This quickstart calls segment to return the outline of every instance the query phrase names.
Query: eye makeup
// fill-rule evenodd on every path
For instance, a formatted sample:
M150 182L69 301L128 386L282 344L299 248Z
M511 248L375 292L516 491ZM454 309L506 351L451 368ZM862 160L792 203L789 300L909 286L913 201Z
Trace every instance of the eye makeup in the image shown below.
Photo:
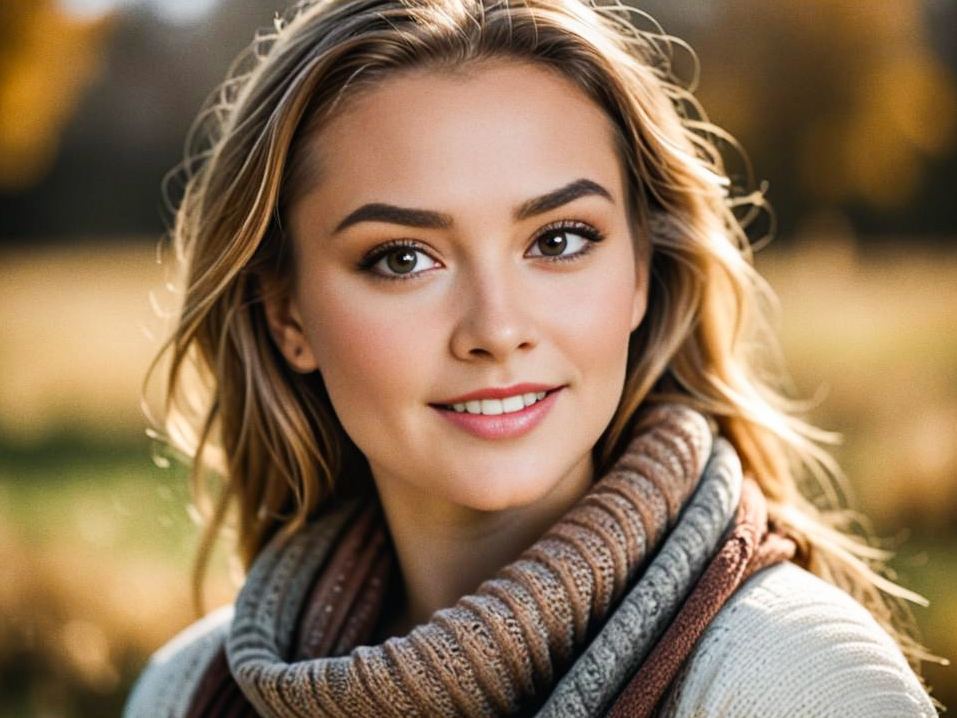
M406 281L415 279L427 273L434 265L418 271L413 271L420 262L413 257L418 254L425 255L432 264L441 266L439 262L431 256L429 248L416 240L408 239L397 239L380 244L365 254L357 264L357 269L376 279L382 279L390 281ZM593 250L596 245L605 239L605 235L593 226L578 220L561 220L545 226L536 235L528 249L539 245L541 241L548 238L566 236L559 248L561 254L549 254L545 252L526 256L551 262L569 262L578 261ZM387 265L387 259L405 252L413 258L408 272L394 272ZM569 244L567 236L579 237L582 241L579 250L569 253L563 253ZM383 263L386 267L377 269Z

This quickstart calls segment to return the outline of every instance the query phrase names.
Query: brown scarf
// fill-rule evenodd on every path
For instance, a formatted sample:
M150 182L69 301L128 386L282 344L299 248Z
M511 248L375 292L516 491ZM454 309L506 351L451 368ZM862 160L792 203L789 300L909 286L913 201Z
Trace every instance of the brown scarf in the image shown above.
M712 435L704 418L685 407L665 406L652 409L641 425L651 427L636 436L610 472L537 543L471 594L406 636L367 646L382 615L386 582L393 559L380 510L376 506L340 508L286 544L267 547L252 570L238 602L227 648L216 655L194 697L189 716L211 718L250 716L498 716L532 712L598 629L661 541L698 482L712 448ZM737 583L717 580L725 594L713 590L714 563L673 626L685 656L712 614ZM661 685L655 696L664 691L681 662L664 670L649 668L662 662L658 658L645 664L641 685ZM633 680L615 708L619 715L636 715L627 708L635 693ZM700 606L691 611L693 630L674 628L687 622L687 605ZM760 516L748 526L767 525ZM765 533L752 527L748 536Z

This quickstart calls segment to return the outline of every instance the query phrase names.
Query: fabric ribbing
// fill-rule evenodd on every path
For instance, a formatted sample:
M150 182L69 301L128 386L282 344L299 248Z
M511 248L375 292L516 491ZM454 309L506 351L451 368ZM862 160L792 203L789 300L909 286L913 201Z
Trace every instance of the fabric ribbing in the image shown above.
M677 616L615 702L607 718L649 718L703 632L730 596L748 576L764 567L790 559L795 553L796 543L782 535L768 531L766 500L757 484L751 479L744 482L734 529L683 604Z
M740 497L742 478L740 462L730 443L718 437L702 480L674 528L649 566L588 647L552 691L536 718L588 718L604 715L619 692L640 665L677 613L685 597L690 593L723 535L732 521Z
M381 645L356 647L348 656L288 663L296 634L290 616L298 616L313 572L318 569L333 540L354 510L341 509L333 526L325 519L282 546L267 548L256 562L237 601L233 628L226 644L230 668L246 695L263 716L353 716L375 714L382 716L493 716L516 712L535 701L576 656L590 632L599 625L660 541L700 479L713 442L704 417L682 406L662 406L649 411L646 431L635 437L613 469L532 548L453 607L436 612L431 621ZM714 522L714 509L691 511L691 528L681 553L701 552L705 561L717 542L706 545L707 528L695 524ZM711 488L706 500L721 499Z
M845 592L790 562L785 562L754 574L729 600L695 646L694 652L657 712L658 718L688 718L698 715L732 715L736 718L934 718L938 712L893 639L877 623L870 613Z

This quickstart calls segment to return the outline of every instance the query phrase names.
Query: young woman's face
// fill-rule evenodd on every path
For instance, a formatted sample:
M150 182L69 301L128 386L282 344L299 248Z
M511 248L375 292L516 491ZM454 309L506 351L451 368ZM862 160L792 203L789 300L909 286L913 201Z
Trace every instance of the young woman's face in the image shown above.
M341 424L369 460L378 489L487 511L529 505L567 482L587 482L592 475L591 450L616 410L624 383L629 335L644 315L646 290L645 262L638 262L627 222L622 171L614 148L611 125L601 110L566 79L535 65L495 60L462 77L421 70L397 76L355 98L315 138L309 151L319 179L289 213L296 254L296 284L288 306L269 308L272 329L286 357L299 371L320 371Z

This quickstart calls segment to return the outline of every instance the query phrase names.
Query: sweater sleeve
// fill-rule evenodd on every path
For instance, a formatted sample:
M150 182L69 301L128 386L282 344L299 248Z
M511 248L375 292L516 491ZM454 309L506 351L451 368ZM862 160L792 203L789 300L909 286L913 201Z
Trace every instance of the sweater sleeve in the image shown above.
M661 715L673 718L929 718L937 714L929 698L897 646L866 609L841 590L788 562L757 573L736 592L709 626L672 689Z
M190 700L211 660L224 642L233 614L232 604L219 608L185 629L153 654L128 696L122 718L182 718L188 709Z

